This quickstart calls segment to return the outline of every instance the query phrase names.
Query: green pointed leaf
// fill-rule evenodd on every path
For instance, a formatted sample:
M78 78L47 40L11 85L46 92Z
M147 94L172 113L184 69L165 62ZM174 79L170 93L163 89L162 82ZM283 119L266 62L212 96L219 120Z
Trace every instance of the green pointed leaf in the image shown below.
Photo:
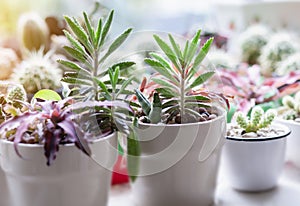
M100 42L101 38L100 40L102 29L102 19L99 19L96 32L95 36L96 38L96 46L97 44L96 48L98 48L100 46Z
M176 92L177 94L178 92L178 88L177 86L173 84L168 82L167 80L160 78L151 78L152 81L164 87L170 88L171 90L171 88L175 90Z
M188 76L188 78L191 78L198 70L198 68L201 63L206 56L209 50L211 45L213 42L213 37L209 39L208 39L204 45L202 47L200 51L196 57L194 62L193 65L193 66L190 70Z
M73 85L86 85L90 86L92 85L90 81L82 80L75 78L68 77L64 77L60 80L62 81Z
M85 69L81 67L75 63L72 62L67 60L58 60L57 62L63 65L68 68L75 70L75 71L85 73L87 75L91 75L91 73Z
M177 61L178 61L178 57L176 57L176 55L166 42L163 41L159 36L155 35L154 34L154 38L157 43L162 50L165 54L170 60L174 65L176 68L180 69L180 67Z
M60 95L56 92L52 90L47 89L44 89L40 90L36 93L35 94L33 97L35 99L40 99L48 101L48 100L50 101L51 100L56 101L60 101L61 99Z
M168 35L168 36L174 51L175 51L176 54L179 60L182 61L183 56L182 55L180 47L176 42L171 34Z
M121 93L122 95L124 91L127 87L133 80L133 79L136 77L132 76L130 77L123 82L121 87L118 92L116 96L118 97Z
M161 63L156 60L147 58L143 60L149 65L155 70L159 73L164 76L171 81L176 85L179 85L179 81L171 74L169 70L164 67Z
M186 61L187 65L189 65L193 58L199 46L200 42L200 40L201 30L198 30L198 31L195 35L192 40L189 48L187 54Z
M199 95L190 95L192 96L188 96L184 99L187 101L208 101L211 99L205 96Z
M63 30L64 33L67 38L73 47L77 50L83 54L85 53L84 45L83 47L80 42L75 39L67 30Z
M127 38L131 32L132 30L132 28L130 28L128 29L121 34L120 36L115 39L108 49L107 53L103 56L99 62L100 63L102 62L117 49L120 47Z
M66 46L63 47L66 52L74 58L79 61L85 63L87 61L84 55L85 54L83 54L77 50L73 48Z
M152 58L156 60L162 65L169 70L175 75L177 75L177 74L174 69L172 69L171 65L160 55L156 53L152 52L151 51L150 55Z
M164 87L160 88L156 88L155 90L162 96L166 98L169 98L178 97L178 94L174 92L174 91L169 88L165 88Z
M65 19L67 23L78 39L85 47L85 49L86 47L91 54L92 52L92 46L89 41L88 39L88 35L87 34L84 30L76 20L77 19L73 19L67 16L65 16Z
M193 88L202 84L205 82L215 74L215 72L213 71L209 71L211 72L207 72L200 75L189 85L191 86L188 86L187 90L193 89Z
M189 41L186 41L186 42L183 54L183 58L185 63L187 62L187 58L188 52L190 45L189 46ZM184 65L187 66L189 65Z
M133 128L132 130L131 128L130 133L127 139L127 163L128 173L132 182L134 182L136 179L139 172L139 160L141 153L140 143L139 143L136 132L135 132ZM134 123L134 127L137 127L137 120L135 117Z
M99 47L101 47L104 43L106 37L110 29L114 14L114 10L112 10L109 14L109 15L104 25L101 36L100 41Z
M83 12L84 19L85 23L89 36L90 40L93 44L94 48L96 48L97 44L96 46L96 41L95 32L91 24L90 20L85 12Z
M75 72L65 72L64 75L64 77L68 77L80 79L85 80L92 80L92 79L91 75L87 75L80 72L81 73Z
M135 92L137 99L138 100L143 111L147 116L149 115L151 108L151 104L147 98L143 95L143 93L136 89Z

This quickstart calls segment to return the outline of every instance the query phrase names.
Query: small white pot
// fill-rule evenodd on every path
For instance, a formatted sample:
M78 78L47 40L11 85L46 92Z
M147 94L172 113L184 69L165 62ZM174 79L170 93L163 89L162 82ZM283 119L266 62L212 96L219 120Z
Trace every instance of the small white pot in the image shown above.
M44 149L42 145L31 144L18 144L18 148L23 158L20 158L16 153L13 143L5 140L1 141L1 165L7 177L8 188L12 199L10 205L17 206L94 206L98 205L105 206L107 203L111 180L111 170L117 158L117 135L114 133L106 137L95 141L90 146L92 151L93 157L96 161L86 155L73 144L65 145L60 145L57 157L50 167L46 165L46 159L44 155Z
M274 124L274 127L280 127L285 131L283 135L279 136L264 138L253 138L231 137L227 137L226 143L224 147L223 153L225 172L228 176L229 182L233 188L243 191L256 192L270 189L276 186L280 175L284 165L286 142L287 137L290 133L290 129L283 125Z
M299 169L300 167L300 123L290 120L276 119L276 122L281 124L285 125L291 129L291 133L287 139L287 143L286 160L290 161L295 164Z
M185 205L192 206L206 206L211 205L214 201L214 196L216 185L216 179L218 171L221 149L225 140L226 124L225 111L221 110L219 116L215 119L210 121L188 124L167 125L141 124L137 132L139 140L141 141L141 152L139 174L136 180L132 185L133 193L133 199L137 205L148 206L181 206Z

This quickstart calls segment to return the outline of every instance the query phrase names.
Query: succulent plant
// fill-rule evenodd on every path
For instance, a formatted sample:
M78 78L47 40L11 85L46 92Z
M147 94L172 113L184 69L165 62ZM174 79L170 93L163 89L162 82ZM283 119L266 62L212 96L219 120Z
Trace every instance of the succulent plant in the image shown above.
M72 70L72 72L66 72L62 80L70 85L70 91L69 96L80 102L91 101L95 103L109 101L114 102L126 101L125 98L133 93L126 88L130 85L134 77L120 77L121 73L136 63L130 61L120 62L110 65L108 60L112 53L114 53L128 37L132 30L131 28L127 29L120 35L105 49L107 38L113 19L114 11L111 11L105 21L102 18L97 21L97 26L93 26L93 22L85 12L83 13L84 21L81 25L76 18L65 16L66 21L72 32L65 30L65 35L68 39L71 46L65 46L64 49L76 61L64 60L59 60L59 63ZM130 162L131 156L139 156L138 142L137 142L134 131L126 123L126 118L133 113L130 108L118 107L118 103L116 106L108 108L99 107L89 108L95 113L80 113L84 123L83 127L87 131L100 131L105 134L115 131L119 131L128 135L127 142L128 140L127 148L128 155L129 173L133 180L135 179L134 174L138 164ZM97 125L90 121L96 119Z
M16 82L23 85L25 89L28 94L33 94L42 89L50 89L54 90L61 87L60 79L62 78L62 72L58 64L50 59L51 51L50 51L44 55L43 53L43 49L38 50L40 51L35 51L30 53L28 57L21 62L15 69L11 77L12 81Z
M294 40L293 36L286 33L279 33L274 35L270 38L270 39L268 43L263 49L259 60L261 65L261 73L265 76L271 76L275 71L275 74L278 67L278 63L287 58L298 51L298 47Z
M226 52L220 49L216 50L214 50L210 51L208 55L209 63L213 64L216 68L223 68L231 70L233 70L236 68L237 64L236 60L229 54Z
M21 113L25 110L22 103L20 102L25 102L27 99L27 95L22 85L20 85L13 83L5 81L1 82L0 81L0 86L1 90L0 95L0 123L2 123L8 119L13 116L15 116Z
M279 63L278 68L275 72L277 75L282 76L283 76L290 73L291 72L296 71L300 71L300 53L298 52L288 57Z
M269 37L270 32L268 28L266 28L266 26L260 24L256 24L247 28L247 30L243 32L240 36L240 44L242 55L242 61L246 62L252 65L258 63L258 59L261 54L261 51L263 47L267 44Z
M201 31L199 30L192 39L191 41L187 40L183 51L170 33L169 36L169 40L171 45L169 45L158 36L154 34L154 38L163 52L165 56L163 56L157 53L150 53L151 58L146 58L145 62L153 68L158 74L152 77L151 81L157 85L154 94L153 104L151 104L147 97L137 90L136 93L137 98L142 108L143 112L151 123L158 123L161 117L162 123L183 123L203 121L204 117L202 113L205 113L205 116L210 115L207 111L211 111L211 103L214 98L211 92L198 91L199 87L214 75L214 71L203 72L199 75L200 69L200 65L208 52L213 40L213 38L208 39L204 45L198 50L200 43L200 35ZM153 117L154 114L159 117ZM217 116L213 114L214 118Z
M270 109L265 112L264 112L262 108L258 106L255 106L252 110L250 115L250 119L243 113L242 112L238 112L236 115L236 121L239 127L243 129L247 133L252 132L256 133L259 130L263 128L266 128L271 125L272 121L273 121L277 114L276 110L272 109Z
M14 67L18 64L19 60L19 59L15 51L11 49L7 48L0 48L0 69L1 71L0 76L0 80L5 80L9 79L11 75L13 72Z
M26 13L22 15L21 15L19 19L18 26L18 38L22 47L22 48L25 53L27 50L32 51L37 51L41 49L41 48L45 48L47 49L49 45L50 36L48 27L46 23L38 14L34 13Z
M284 119L290 120L294 120L300 117L300 92L298 91L294 96L294 97L288 95L283 97L282 102L283 106L278 109L279 116L280 116Z

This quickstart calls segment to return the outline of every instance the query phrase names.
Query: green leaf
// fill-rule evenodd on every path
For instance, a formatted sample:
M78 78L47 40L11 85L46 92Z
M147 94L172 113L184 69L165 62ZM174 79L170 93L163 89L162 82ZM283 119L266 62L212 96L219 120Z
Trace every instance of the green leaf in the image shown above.
M36 98L44 100L48 101L46 100L60 101L61 99L60 95L56 92L52 90L47 89L44 89L40 90L36 93L35 94L33 97L33 98L38 99Z
M155 90L162 96L167 98L178 97L178 94L177 94L172 90L169 88L156 88Z
M90 86L93 84L89 81L82 80L75 78L68 77L64 77L60 80L62 81L73 85L86 85Z
M57 62L67 67L68 68L69 68L81 73L81 72L87 74L87 75L91 75L91 73L85 69L81 67L75 63L71 62L72 61L62 60L58 60Z
M102 29L102 19L99 19L98 23L95 38L96 36L96 40L97 46L96 45L97 49L100 45L100 40Z
M90 40L93 44L94 48L96 48L97 47L96 42L95 32L91 24L90 20L85 12L83 12L83 13L85 24L86 25Z
M173 51L169 46L169 45L162 40L159 36L155 35L154 34L154 38L157 43L162 50L165 54L170 60L174 65L176 68L180 69L180 66L179 66L177 61L178 57L176 57L176 55Z
M100 80L96 78L94 78L94 80L97 84L102 90L103 92L108 93L108 90L106 85Z
M139 143L136 132L131 128L130 134L129 135L127 139L127 163L128 173L132 182L134 182L136 179L139 172L139 160L141 153L140 143ZM135 117L134 122L134 127L137 127L137 120Z
M115 39L108 49L107 53L100 59L99 63L103 62L106 58L122 45L122 44L127 38L131 32L132 30L132 28L130 28L128 29L121 34L120 36Z
M167 80L159 78L151 78L152 81L164 87L171 88L173 88L174 89L177 94L178 92L179 91L177 86L173 84L168 82Z
M81 79L88 80L92 80L92 77L90 75L86 75L82 73L74 72L65 72L64 75L64 77L67 77L76 78L80 80Z
M185 63L187 62L187 57L189 48L190 44L189 46L189 41L186 41L186 42L183 54L183 58ZM186 66L188 65L183 65Z
M176 54L178 58L181 62L182 64L182 58L183 58L180 47L176 42L171 34L168 35L168 36L174 51L175 51Z
M85 53L84 45L83 47L80 42L75 39L67 30L63 30L64 33L67 38L73 47L77 50L83 54Z
M133 80L133 79L136 77L132 76L130 77L123 82L121 87L118 92L116 96L118 97L121 93L122 95L124 91L127 87Z
M172 100L167 101L162 104L162 107L163 109L169 107L173 106L178 105L178 100L170 99Z
M147 58L143 60L149 65L155 70L159 73L164 76L176 85L179 85L179 81L170 73L168 69L167 69L159 62L156 60Z
M74 58L79 61L85 63L87 61L84 55L85 54L83 54L77 50L73 48L66 46L63 47L66 52Z
M198 71L198 67L206 56L209 50L211 45L213 42L213 36L212 38L208 39L204 45L202 47L200 51L196 57L194 62L193 65L193 66L190 70L188 76L188 78L190 78Z
M205 96L199 95L189 95L191 96L186 96L185 100L188 101L208 101L211 99Z
M114 85L113 86L114 91L116 88L117 83L119 79L119 76L120 72L119 67L117 67L113 74L114 75L113 78Z
M92 53L92 45L90 43L88 39L88 35L87 34L77 21L74 19L69 18L71 17L65 16L65 19L67 23L78 39L79 41L80 42L87 48L90 53Z
M156 53L152 52L151 51L150 56L156 60L167 69L173 73L173 74L177 76L177 74L175 70L170 66L169 62L168 62L160 55Z
M151 108L151 104L147 98L143 95L143 93L136 89L135 92L137 99L139 102L144 113L148 116L150 112Z
M209 72L207 72L200 75L190 84L186 90L188 90L193 89L193 88L202 84L210 78L216 73L212 71Z
M200 40L201 30L198 30L196 34L195 35L192 40L189 48L187 53L186 62L188 66L189 64L192 60L199 46Z
M111 26L111 25L113 18L114 14L114 10L112 10L109 14L109 15L104 25L101 36L99 46L100 48L104 43L105 39Z

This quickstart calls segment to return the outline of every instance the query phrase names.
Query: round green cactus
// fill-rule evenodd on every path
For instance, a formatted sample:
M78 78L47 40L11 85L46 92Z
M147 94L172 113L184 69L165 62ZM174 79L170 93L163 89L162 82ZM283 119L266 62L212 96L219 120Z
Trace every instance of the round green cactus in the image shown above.
M12 80L24 86L25 91L29 94L33 94L42 89L50 89L54 90L58 89L61 85L60 80L62 77L62 72L57 63L50 59L50 52L43 56L43 51L39 50L38 52L31 52L27 59L23 60L17 67L12 75Z

